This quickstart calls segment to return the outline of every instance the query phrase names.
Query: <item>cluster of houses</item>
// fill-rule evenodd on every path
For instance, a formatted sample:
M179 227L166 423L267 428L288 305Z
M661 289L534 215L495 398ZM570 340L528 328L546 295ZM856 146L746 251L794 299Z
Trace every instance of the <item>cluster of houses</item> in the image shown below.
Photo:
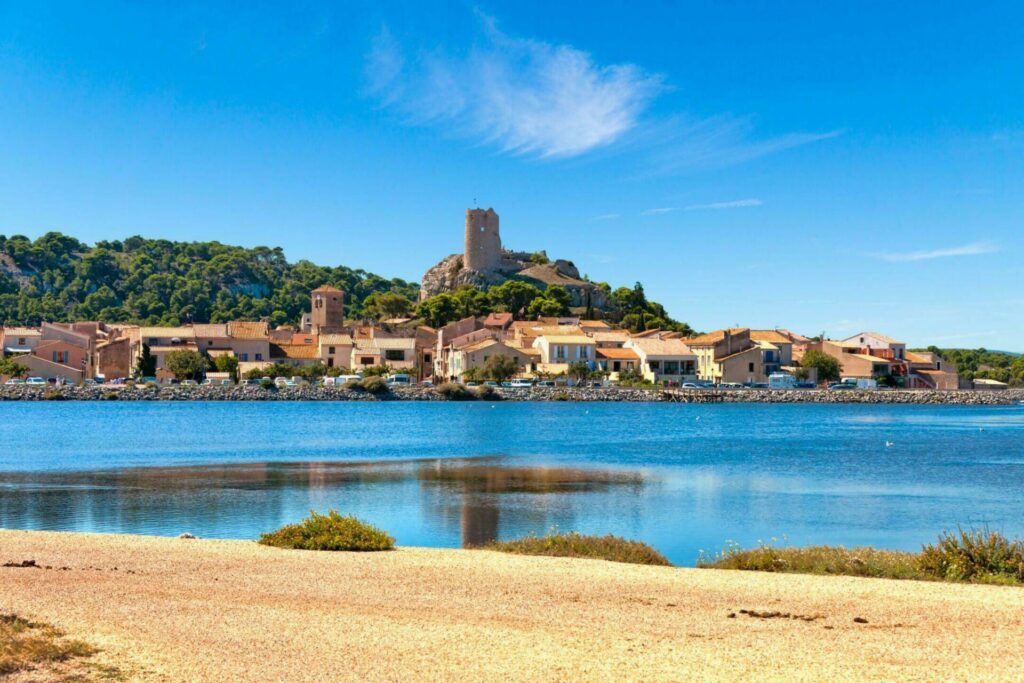
M238 321L170 327L153 327L93 322L45 323L38 328L9 327L0 329L0 348L5 356L13 356L34 376L77 383L90 378L114 379L132 377L144 352L155 360L157 380L168 380L167 354L188 349L210 357L230 355L237 359L240 375L278 363L296 366L317 364L354 373L366 368L383 366L414 375L418 380L462 381L482 372L491 356L501 355L513 359L522 377L558 376L581 364L614 382L625 376L659 384L712 383L717 385L766 384L773 375L797 373L800 359L811 349L838 359L843 379L893 377L903 387L919 389L1003 388L991 380L964 387L955 368L934 353L907 351L903 342L869 331L840 340L811 339L787 330L725 329L687 338L677 332L660 330L631 333L602 321L568 316L515 321L511 313L493 313L485 317L469 317L436 329L403 318L376 323L345 323L342 291L325 286L311 292L311 311L298 327L270 328L267 322Z

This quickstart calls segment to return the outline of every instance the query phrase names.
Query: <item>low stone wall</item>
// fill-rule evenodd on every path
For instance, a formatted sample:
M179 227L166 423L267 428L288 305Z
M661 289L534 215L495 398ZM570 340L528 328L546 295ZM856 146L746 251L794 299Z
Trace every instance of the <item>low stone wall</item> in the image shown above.
M1011 405L1024 401L1024 388L1002 391L846 391L806 390L660 390L621 388L533 388L526 389L496 388L496 392L502 400L516 401L636 402L729 403L829 403ZM231 386L193 387L169 386L157 388L101 386L79 387L31 387L24 385L0 386L0 401L80 400L249 401L380 401L384 400L445 401L433 387L396 387L386 393L378 395L332 387L302 387L268 388L248 386Z

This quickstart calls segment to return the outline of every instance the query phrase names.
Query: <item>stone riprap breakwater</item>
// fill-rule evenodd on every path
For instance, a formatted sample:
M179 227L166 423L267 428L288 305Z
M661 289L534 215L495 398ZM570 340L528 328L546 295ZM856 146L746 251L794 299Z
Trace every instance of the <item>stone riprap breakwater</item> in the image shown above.
M494 390L498 399L512 401L641 402L722 403L844 403L889 404L1012 405L1024 402L1024 389L1011 389L1003 391L854 391L745 389L741 390L669 390L625 388L571 387L516 389L502 387ZM434 387L395 387L381 394L331 387L306 386L300 387L266 388L259 386L191 386L136 387L132 386L40 387L22 385L0 386L0 401L80 400L179 401L447 401Z

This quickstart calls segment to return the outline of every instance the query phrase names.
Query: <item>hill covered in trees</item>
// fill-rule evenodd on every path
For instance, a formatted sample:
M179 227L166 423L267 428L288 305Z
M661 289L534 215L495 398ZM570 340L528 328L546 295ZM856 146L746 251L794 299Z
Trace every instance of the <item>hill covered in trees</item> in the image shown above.
M967 379L993 379L1017 386L1024 386L1024 356L1006 352L988 350L984 348L976 349L942 349L931 345L926 350L930 351L955 364L960 375Z
M360 315L368 297L388 292L413 300L418 294L418 284L380 276L344 266L325 267L303 260L289 264L281 248L257 247L251 249L214 242L181 242L133 237L120 241L101 241L91 247L74 238L52 231L33 241L23 236L0 237L0 324L36 325L43 321L95 320L158 325L268 318L273 325L298 322L303 312L308 310L310 291L326 282L346 292L347 314Z
M217 242L183 242L135 237L90 245L55 231L32 240L20 235L0 238L0 323L7 325L38 325L41 321L60 322L83 320L159 325L268 319L272 325L295 324L309 307L310 290L327 283L345 291L346 317L375 320L414 316L435 327L465 317L506 310L521 318L567 315L571 312L591 317L596 311L571 308L571 297L565 288L554 284L542 289L528 282L513 279L493 287L464 286L453 292L444 292L416 304L420 285L343 266L325 267L304 260L288 263L281 248L228 246ZM646 298L642 285L612 289L607 283L597 283L608 301L601 315L634 331L657 328L691 332L689 325L673 320L661 305Z

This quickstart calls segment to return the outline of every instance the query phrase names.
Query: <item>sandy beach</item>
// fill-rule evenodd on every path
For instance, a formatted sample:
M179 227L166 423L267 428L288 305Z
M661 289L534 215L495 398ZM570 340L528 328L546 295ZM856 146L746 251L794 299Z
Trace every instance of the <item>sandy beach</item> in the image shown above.
M103 650L95 660L116 666L127 680L156 681L514 680L705 679L782 679L1019 680L1024 674L1024 591L1018 588L634 566L587 560L523 557L480 551L407 548L374 554L300 552L261 547L251 542L36 532L0 531L0 564L33 560L42 568L0 567L0 610L51 623Z

